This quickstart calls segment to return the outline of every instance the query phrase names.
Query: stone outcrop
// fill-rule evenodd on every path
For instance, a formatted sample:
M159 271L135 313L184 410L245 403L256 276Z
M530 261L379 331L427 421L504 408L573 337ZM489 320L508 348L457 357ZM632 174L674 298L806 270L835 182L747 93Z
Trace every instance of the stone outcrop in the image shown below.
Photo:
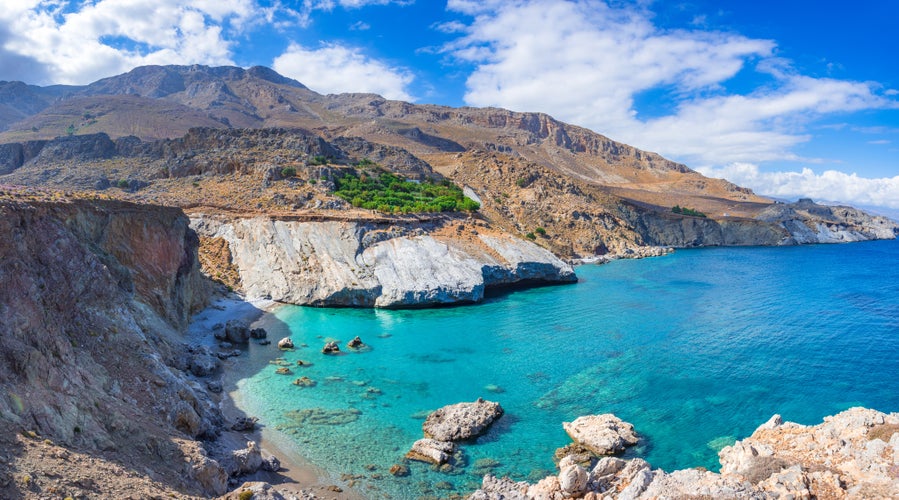
M440 465L448 462L456 450L456 446L453 442L434 440L436 439L424 438L416 441L412 446L411 450L406 454L406 458Z
M626 447L635 445L639 441L632 424L623 421L611 413L599 415L582 416L569 423L563 423L563 428L574 442L586 448L597 455L611 455L623 452Z
M482 434L493 422L503 414L503 410L499 403L484 400L480 398L474 402L466 402L445 406L431 413L422 425L425 436L441 441L454 441L466 439Z
M422 426L425 438L415 442L410 451L406 454L406 458L441 465L452 461L456 448L455 441L469 439L485 432L493 422L503 414L503 410L498 403L484 400L480 398L474 402L466 402L445 406L431 413L426 419Z
M600 499L715 498L753 499L790 498L794 499L899 498L899 413L887 414L864 408L854 408L824 419L824 423L813 426L785 423L776 415L747 438L721 450L719 454L722 466L720 474L695 468L670 472L654 469L645 461L638 458L627 460L614 457L601 458L589 472L569 457L561 459L559 475L549 475L535 484L485 476L481 487L469 497L476 500L589 498Z
M224 238L228 243L245 291L249 296L270 298L276 301L304 305L400 308L482 301L486 289L523 283L566 283L577 280L572 268L544 249L532 243L506 235L480 235L471 242L428 233L432 229L406 225L393 232L373 223L328 221L316 222L283 221L264 217L227 220L198 215L193 218L193 226L201 235Z

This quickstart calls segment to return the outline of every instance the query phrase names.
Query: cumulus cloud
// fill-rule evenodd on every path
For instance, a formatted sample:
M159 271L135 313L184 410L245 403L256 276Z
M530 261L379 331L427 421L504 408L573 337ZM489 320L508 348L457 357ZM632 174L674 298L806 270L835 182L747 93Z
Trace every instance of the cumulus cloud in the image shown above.
M788 62L775 56L775 42L748 38L738 34L699 30L663 30L653 24L651 13L639 7L613 7L598 0L449 0L449 9L474 17L459 38L443 47L443 51L476 67L467 81L466 103L478 106L499 106L522 111L542 111L631 144L693 163L710 164L804 159L793 153L795 146L811 138L806 129L809 121L826 114L898 106L874 84L797 75ZM646 118L639 115L636 103L642 92L666 93L673 104L669 112ZM728 93L726 83L740 72L753 71L768 83L745 94Z
M242 26L254 13L254 0L158 0L151 2L136 0L101 0L83 5L65 1L47 2L32 0L5 4L0 13L0 26L7 36L0 52L0 58L18 57L34 61L36 66L43 68L44 78L29 83L55 83L82 84L144 64L176 64L180 63L233 64L230 56L231 42L226 39L223 32L226 26ZM40 78L40 73L32 73L32 78Z
M390 66L383 62L364 55L360 49L336 44L329 44L317 49L308 49L296 43L291 43L283 54L274 59L273 68L280 73L301 82L316 91L325 93L366 92L376 93L390 99L414 101L413 97L406 90L415 77L405 69Z
M790 199L804 197L850 204L877 206L899 209L899 176L888 178L867 178L834 170L827 170L819 174L808 168L804 168L800 171L763 172L757 165L749 163L733 163L722 167L702 167L696 169L702 174L711 177L724 178L739 185L749 187L758 193L770 196Z

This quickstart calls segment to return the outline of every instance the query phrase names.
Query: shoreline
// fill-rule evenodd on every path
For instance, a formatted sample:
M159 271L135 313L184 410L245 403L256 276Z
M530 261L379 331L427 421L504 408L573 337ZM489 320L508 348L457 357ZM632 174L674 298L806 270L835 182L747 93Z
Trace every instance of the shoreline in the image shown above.
M289 450L270 434L276 431L257 428L249 432L232 430L228 424L240 417L249 416L244 409L237 384L245 375L244 370L238 370L236 364L245 361L248 354L244 345L244 351L240 356L223 360L221 370L208 381L218 381L225 387L234 387L216 396L217 403L226 423L221 435L210 448L211 455L215 455L213 450L226 451L244 448L249 440L255 442L265 455L275 456L282 464L278 472L261 471L238 477L239 484L251 482L265 482L271 484L275 490L284 495L291 495L301 498L308 498L310 494L317 498L332 500L364 500L364 496L331 478L326 471L310 463L297 452ZM232 293L224 297L217 298L205 308L192 316L186 337L189 343L213 347L219 342L211 334L214 325L232 320L242 320L251 328L264 317L285 305L268 299L245 299L236 294ZM241 487L239 486L222 497L227 496ZM278 339L269 338L274 345Z

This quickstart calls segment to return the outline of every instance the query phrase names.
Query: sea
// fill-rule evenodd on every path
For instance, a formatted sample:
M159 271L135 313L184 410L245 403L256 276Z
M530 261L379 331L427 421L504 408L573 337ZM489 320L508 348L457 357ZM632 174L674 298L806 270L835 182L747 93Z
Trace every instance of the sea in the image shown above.
M665 470L696 467L719 470L718 450L748 436L774 414L801 424L819 424L824 417L858 405L892 413L899 409L899 241L792 247L713 248L681 250L667 256L576 267L579 283L511 291L490 297L479 305L417 310L330 309L286 306L260 320L274 341L289 335L298 348L283 353L273 346L251 345L242 378L235 385L243 410L260 418L269 439L327 472L335 482L352 487L366 498L430 498L469 494L486 473L534 482L554 471L553 452L571 442L561 425L582 415L612 413L634 425L642 441L626 453ZM396 477L388 471L422 435L424 416L441 406L481 398L499 402L506 412L483 436L462 444L457 465L448 471L409 461L409 476ZM344 352L335 356L320 354L325 341L337 341ZM345 344L358 335L367 347L350 351ZM304 376L307 386L293 383ZM286 366L292 374L275 373Z

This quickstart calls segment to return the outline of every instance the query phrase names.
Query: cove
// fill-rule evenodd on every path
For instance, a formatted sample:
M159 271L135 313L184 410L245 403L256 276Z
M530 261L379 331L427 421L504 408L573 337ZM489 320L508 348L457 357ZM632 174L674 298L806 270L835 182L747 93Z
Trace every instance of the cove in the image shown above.
M284 307L261 320L274 340L290 334L298 349L283 353L271 346L251 345L247 367L252 368L238 384L241 404L288 448L370 498L411 498L465 494L477 488L485 472L534 481L553 471L553 450L570 443L560 424L581 415L610 412L633 424L644 440L628 453L666 470L699 466L718 470L717 450L750 433L773 414L807 425L854 405L890 412L899 410L899 356L899 242L880 241L857 244L778 248L722 248L682 250L669 256L578 267L578 284L516 291L470 307L401 311ZM500 402L507 412L484 436L463 445L467 464L445 473L412 461L408 477L393 477L388 471L422 435L421 423L428 412L442 406L481 397ZM329 340L339 341L344 354L326 357L319 350ZM370 349L350 353L345 344L358 334ZM316 383L311 388L293 385L294 379L305 376ZM291 375L276 374L276 363L290 367Z

